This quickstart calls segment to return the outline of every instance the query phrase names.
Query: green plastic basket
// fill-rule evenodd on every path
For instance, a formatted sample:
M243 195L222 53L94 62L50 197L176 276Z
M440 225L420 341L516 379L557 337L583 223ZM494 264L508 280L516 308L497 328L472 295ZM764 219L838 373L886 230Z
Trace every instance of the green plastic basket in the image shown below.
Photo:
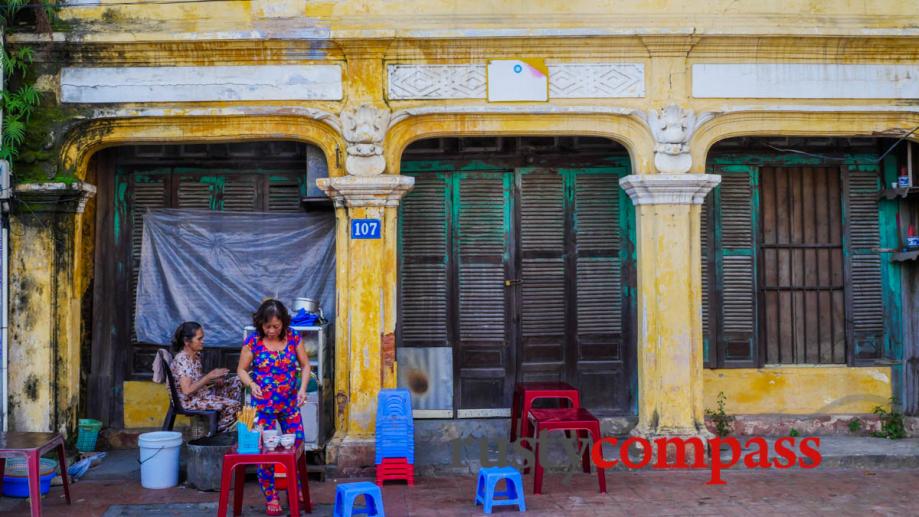
M80 419L78 426L78 434L76 446L77 450L81 452L91 452L95 450L98 435L102 427L101 421L90 419Z

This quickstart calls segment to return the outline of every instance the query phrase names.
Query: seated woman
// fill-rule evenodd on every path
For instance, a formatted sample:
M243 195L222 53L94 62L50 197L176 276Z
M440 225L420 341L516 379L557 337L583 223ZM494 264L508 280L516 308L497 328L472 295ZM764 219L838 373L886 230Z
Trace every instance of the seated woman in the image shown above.
M202 326L196 322L184 322L176 329L172 344L177 353L171 364L171 369L176 380L178 396L183 407L188 410L216 410L220 412L218 430L222 432L231 428L241 407L240 397L241 385L237 377L227 379L228 368L217 368L204 375L199 353L204 349L204 332Z

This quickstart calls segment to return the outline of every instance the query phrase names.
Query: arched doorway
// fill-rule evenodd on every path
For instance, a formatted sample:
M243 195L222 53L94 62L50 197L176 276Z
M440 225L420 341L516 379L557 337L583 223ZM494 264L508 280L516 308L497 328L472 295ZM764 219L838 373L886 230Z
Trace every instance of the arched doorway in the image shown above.
M476 137L425 139L407 147L400 165L401 173L415 178L415 186L400 206L398 355L400 383L415 391L416 414L441 417L508 416L515 381L566 381L580 388L585 406L601 415L626 414L634 412L634 220L632 204L619 186L619 178L630 173L628 152L616 142L597 137Z

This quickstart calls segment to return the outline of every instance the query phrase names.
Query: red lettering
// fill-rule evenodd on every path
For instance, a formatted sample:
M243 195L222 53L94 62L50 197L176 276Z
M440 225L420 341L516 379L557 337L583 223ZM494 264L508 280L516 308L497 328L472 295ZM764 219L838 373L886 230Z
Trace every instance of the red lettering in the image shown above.
M775 443L775 449L777 454L782 458L788 460L787 462L782 462L777 459L773 462L773 467L780 469L786 469L791 467L795 464L796 456L795 452L786 445L787 442L792 448L795 444L795 438L791 437L781 437Z
M615 459L608 461L603 458L602 446L605 442L611 446L615 446L618 442L618 438L602 437L601 439L593 444L591 451L591 458L595 466L599 468L608 469L614 467L619 461Z
M744 446L745 449L749 449L754 443L757 447L757 450L750 452L744 458L744 463L747 468L770 468L772 465L769 459L769 448L765 439L761 437L754 437L749 439ZM759 457L758 461L753 458Z
M800 442L799 449L802 455L806 458L810 459L811 463L805 463L802 458L798 463L801 468L808 469L815 468L821 464L822 457L817 449L820 445L820 437L806 437ZM813 441L815 448L811 448L808 442Z
M710 481L705 484L712 485L722 485L727 483L721 478L721 470L724 468L729 468L734 465L739 461L741 454L741 448L737 439L733 437L727 437L725 438L715 438L708 440L709 445L711 452L711 476ZM720 449L722 442L726 443L730 446L731 452L731 458L729 463L723 464L721 460Z
M704 468L704 453L705 447L701 439L697 437L692 437L685 439L677 437L667 438L655 438L655 443L657 447L657 462L654 467L659 469L668 468L690 468L686 461L686 445L690 443L693 447L693 463L692 468ZM667 463L667 447L672 444L675 448L675 462L672 466Z
M647 439L633 436L627 439L620 448L620 457L623 464L627 467L633 469L637 469L645 467L651 460L651 453L652 451L650 442ZM642 460L638 463L633 463L628 451L634 443L638 442L642 447Z

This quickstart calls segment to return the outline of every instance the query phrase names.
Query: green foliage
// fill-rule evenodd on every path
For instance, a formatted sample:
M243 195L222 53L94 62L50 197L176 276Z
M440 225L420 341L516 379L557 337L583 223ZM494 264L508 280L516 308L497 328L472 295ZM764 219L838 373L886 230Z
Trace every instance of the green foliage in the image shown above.
M851 433L856 433L860 431L862 427L862 423L860 419L856 418L855 418L848 423L848 428Z
M20 149L25 140L27 128L32 112L40 102L40 95L32 83L27 81L32 60L32 50L26 46L11 52L3 51L0 55L0 63L5 80L10 84L18 84L18 87L4 90L0 99L0 109L3 113L3 128L0 140L0 159L11 161L19 156Z
M723 392L719 392L717 399L717 410L706 410L705 412L715 425L716 431L719 437L724 437L729 435L733 428L734 417L725 412L725 402L726 398Z
M895 399L891 399L891 409L889 412L880 406L875 407L873 413L879 415L881 423L881 427L880 431L874 432L873 436L880 438L893 439L901 439L906 437L906 433L904 420L904 416L896 407L896 403Z
M794 428L791 428L789 434L790 437L796 437L800 436L800 434L798 430Z

